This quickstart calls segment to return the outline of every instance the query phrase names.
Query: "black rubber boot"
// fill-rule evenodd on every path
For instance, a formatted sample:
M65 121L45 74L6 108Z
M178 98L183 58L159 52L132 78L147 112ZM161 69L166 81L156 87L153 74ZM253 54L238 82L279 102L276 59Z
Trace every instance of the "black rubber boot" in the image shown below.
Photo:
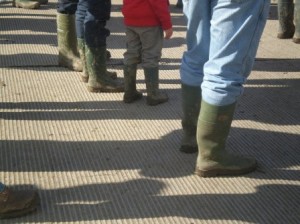
M125 90L123 100L126 103L131 103L142 98L142 93L141 93L136 90L136 78L137 68L137 64L132 64L134 65L125 65L123 71L124 69L124 77L125 83L124 81L125 86Z
M285 39L292 38L294 34L295 30L295 27L293 22L294 16L294 5L293 0L278 0L278 15L279 27L277 37L280 39Z
M201 97L201 90L200 86L190 86L185 84L181 84L182 88L181 87L182 93L182 104L183 116L182 120L183 136L181 141L181 145L180 150L181 151L185 153L194 153L198 151L198 147L196 137L197 123L200 109Z
M161 92L159 89L159 69L158 67L155 67L151 68L144 68L145 80L146 82L147 96L146 100L148 105L153 106L164 103L168 101L168 97L166 93Z

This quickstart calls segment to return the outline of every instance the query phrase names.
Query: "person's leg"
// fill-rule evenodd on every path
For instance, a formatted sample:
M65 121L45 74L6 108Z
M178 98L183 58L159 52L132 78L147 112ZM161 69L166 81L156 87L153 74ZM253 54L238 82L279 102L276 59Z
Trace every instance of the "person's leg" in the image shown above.
M9 188L2 183L0 181L0 219L12 218L21 216L27 214L36 210L39 199L38 195L36 191L26 190L13 190Z
M183 7L183 1L181 0L177 0L176 7L182 9Z
M211 18L209 60L204 64L204 78L201 86L202 90L202 99L197 128L197 139L199 152L196 167L196 174L200 176L235 175L243 174L253 171L256 167L256 163L255 159L232 155L225 150L226 141L229 133L235 109L236 103L243 91L243 85L250 73L252 68L260 39L268 16L269 4L269 0L255 1L225 0L210 0L212 16ZM201 3L198 8L202 8ZM198 0L190 0L192 2Z
M277 37L280 39L292 38L293 36L295 31L295 27L293 22L294 16L294 5L293 0L278 0L277 8L278 10L278 17L279 25Z
M76 32L78 49L81 61L82 61L83 71L81 74L81 81L87 83L88 81L89 76L87 68L85 52L85 45L86 45L84 37L85 33L84 28L84 22L87 15L88 3L87 1L81 1L78 6L76 12ZM116 72L111 72L107 71L107 73L112 79L116 79L118 77L117 76ZM110 58L110 52L106 52L107 59Z
M201 102L201 90L200 86L203 80L203 69L204 63L208 60L208 56L210 39L210 22L211 16L208 1L201 1L201 6L199 8L200 2L194 1L184 1L184 8L183 12L187 19L187 51L184 52L180 68L180 74L182 85L181 91L182 93L182 105L183 115L182 120L183 136L181 142L180 151L187 153L193 153L198 151L196 137L197 123Z
M136 89L136 81L137 67L138 65L141 61L141 51L142 47L140 39L138 33L136 32L135 31L134 27L126 27L126 46L127 48L125 53L124 54L124 66L123 70L124 74L124 78L125 90L123 100L126 103L131 103L142 98L142 93L138 92Z
M87 87L89 92L123 92L124 88L123 83L113 79L107 72L106 61L107 57L106 52L106 39L110 33L108 29L106 29L106 21L110 19L111 1L109 0L105 0L101 1L97 0L79 0L79 4L78 7L87 7L86 15L84 21L84 29L85 51L86 63L89 77Z
M78 52L76 35L75 20L75 13L77 8L78 0L59 0L57 7L57 27L58 49L59 53L58 60L59 65L66 67L72 70L78 71L82 71L82 63L79 57L79 52Z
M295 0L294 13L295 30L295 32L293 38L293 42L299 44L300 44L300 0Z
M167 102L168 98L167 94L159 90L159 61L161 57L162 50L163 44L163 31L161 27L157 26L158 27L151 27L139 28L139 33L140 39L142 43L142 51L141 49L142 57L142 65L144 72L146 85L147 95L146 100L148 105L153 106L163 103Z

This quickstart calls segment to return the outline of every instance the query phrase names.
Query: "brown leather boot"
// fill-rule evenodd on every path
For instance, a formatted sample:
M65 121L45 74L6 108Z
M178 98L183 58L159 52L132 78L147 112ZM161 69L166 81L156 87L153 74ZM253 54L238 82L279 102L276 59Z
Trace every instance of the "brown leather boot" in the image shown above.
M39 199L37 192L28 190L13 190L7 187L5 187L4 191L0 192L0 219L11 218L18 217L34 211L35 210L36 210Z

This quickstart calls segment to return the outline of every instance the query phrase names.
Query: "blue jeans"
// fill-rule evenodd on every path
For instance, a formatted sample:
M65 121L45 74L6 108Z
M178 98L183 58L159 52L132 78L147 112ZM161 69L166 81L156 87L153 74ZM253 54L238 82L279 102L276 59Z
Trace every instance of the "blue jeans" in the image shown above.
M0 192L1 192L5 189L5 185L4 184L0 182Z
M111 19L110 18L111 2L110 0L79 0L76 13L76 28L77 38L85 39L86 44L90 47L95 48L99 47L106 46L106 39L110 34L109 30L105 28L107 20Z
M180 70L181 79L184 84L192 86L201 86L202 92L202 99L208 103L213 105L220 106L228 105L236 102L243 91L243 85L251 72L260 39L268 16L270 0L183 0L184 6L183 12L187 18L187 34L186 38L187 44L187 51L184 53Z

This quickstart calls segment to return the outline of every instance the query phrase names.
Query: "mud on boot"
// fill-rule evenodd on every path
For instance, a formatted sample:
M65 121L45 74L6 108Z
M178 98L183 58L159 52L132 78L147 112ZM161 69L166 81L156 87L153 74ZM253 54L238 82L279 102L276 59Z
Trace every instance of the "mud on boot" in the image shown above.
M70 69L75 71L79 71L79 72L83 70L83 67L82 62L80 58L77 46L77 41L75 27L75 15L70 15L59 13L57 13L57 27L58 49L59 53L58 58L58 64L61 66L66 67Z
M88 79L87 87L88 91L93 92L124 92L124 84L118 80L117 79L113 79L109 73L108 73L106 65L106 46L98 47L97 48L93 47L89 47L85 44L85 51L86 65L89 78Z

